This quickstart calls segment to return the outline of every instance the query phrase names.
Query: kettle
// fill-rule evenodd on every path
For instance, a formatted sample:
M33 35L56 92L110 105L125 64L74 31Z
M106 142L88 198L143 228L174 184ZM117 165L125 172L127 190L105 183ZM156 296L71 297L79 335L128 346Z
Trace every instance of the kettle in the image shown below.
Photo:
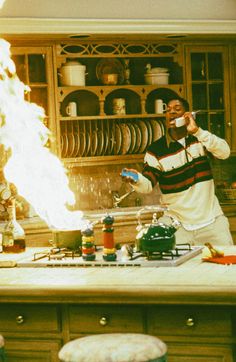
M155 214L154 212L153 217L151 224L142 225L140 221L137 228L138 232L136 239L136 249L141 252L148 253L159 252L159 253L171 251L175 249L176 243L175 233L181 225L179 221L171 217L170 218L171 222L170 225L158 221L156 212Z

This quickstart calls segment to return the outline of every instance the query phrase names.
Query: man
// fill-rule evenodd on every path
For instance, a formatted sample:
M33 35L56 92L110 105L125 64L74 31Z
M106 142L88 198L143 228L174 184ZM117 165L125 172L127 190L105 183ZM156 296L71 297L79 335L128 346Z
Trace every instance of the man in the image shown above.
M161 203L166 204L169 209L164 215L173 217L179 220L182 226L176 233L176 237L177 243L185 243L189 242L192 245L202 245L207 242L217 245L229 245L233 244L232 237L230 233L228 219L224 216L218 200L215 194L215 190L212 172L208 157L208 153L219 159L225 159L229 157L230 153L230 149L226 141L199 127L195 121L193 115L189 110L188 102L182 98L176 98L169 101L166 112L166 135L151 144L148 148L145 156L142 174L135 170L131 169L124 169L127 171L133 171L137 178L137 181L128 176L122 178L131 183L137 193L147 193L151 192L154 186L159 183L161 194ZM180 117L184 117L185 125L176 128L176 119ZM165 216L161 221L166 221Z

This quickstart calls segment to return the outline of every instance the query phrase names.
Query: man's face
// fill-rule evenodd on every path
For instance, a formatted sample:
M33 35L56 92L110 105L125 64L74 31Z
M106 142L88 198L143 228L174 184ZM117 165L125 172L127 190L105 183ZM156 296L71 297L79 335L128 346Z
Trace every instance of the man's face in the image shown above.
M175 128L175 119L182 116L185 112L185 110L182 104L179 100L172 100L168 103L166 113L166 125L167 129L171 128Z

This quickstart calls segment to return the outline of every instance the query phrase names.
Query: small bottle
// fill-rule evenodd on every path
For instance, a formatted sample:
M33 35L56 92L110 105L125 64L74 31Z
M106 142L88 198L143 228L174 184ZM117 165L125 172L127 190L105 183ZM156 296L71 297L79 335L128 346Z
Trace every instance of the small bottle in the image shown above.
M12 200L11 204L8 207L9 220L5 226L5 227L2 234L2 251L5 253L20 253L25 251L25 234L24 230L18 222L17 223L16 217L15 200Z

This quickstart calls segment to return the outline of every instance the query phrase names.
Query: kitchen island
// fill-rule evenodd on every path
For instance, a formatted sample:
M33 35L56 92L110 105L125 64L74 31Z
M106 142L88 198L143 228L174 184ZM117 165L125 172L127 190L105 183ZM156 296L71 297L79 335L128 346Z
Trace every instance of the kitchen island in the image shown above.
M83 335L95 333L129 332L146 333L158 336L168 344L170 362L181 361L191 361L234 362L234 351L236 344L236 265L221 265L201 261L201 254L177 267L144 268L140 267L94 267L80 268L76 267L32 268L0 268L0 332L6 337L6 345L9 355L9 361L25 361L27 357L31 361L58 361L57 353L61 346L69 340ZM225 254L236 254L236 247L225 248Z

